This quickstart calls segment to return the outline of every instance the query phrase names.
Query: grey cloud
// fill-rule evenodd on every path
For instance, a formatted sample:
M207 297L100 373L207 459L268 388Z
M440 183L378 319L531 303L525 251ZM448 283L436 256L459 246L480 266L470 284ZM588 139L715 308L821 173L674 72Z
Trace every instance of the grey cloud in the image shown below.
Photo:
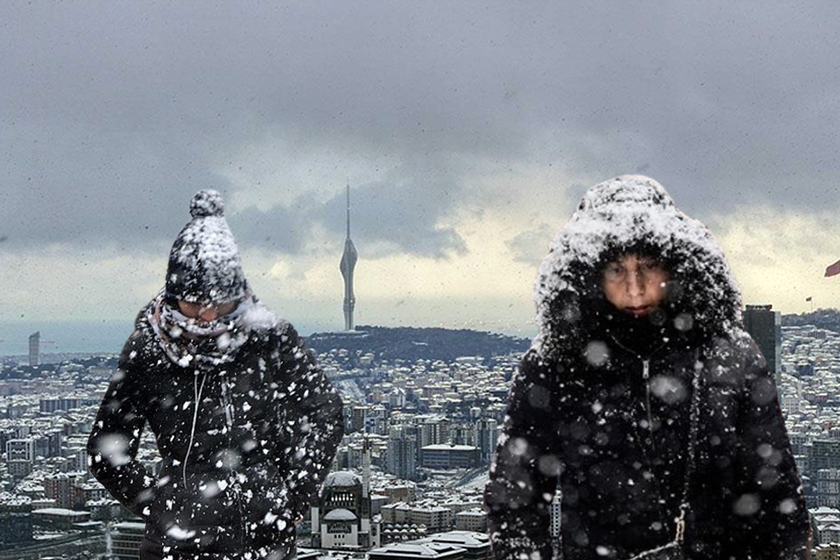
M445 225L462 194L462 179L456 165L426 158L414 158L413 162L389 172L383 181L351 186L351 215L352 237L359 248L365 247L365 258L378 258L402 253L437 259L465 253L467 245L453 226ZM346 188L337 188L335 194L324 204L314 197L303 195L265 211L250 207L228 218L240 245L255 245L267 250L294 253L321 249L313 246L311 235L316 227L334 233L336 251L341 249L346 227Z
M429 176L407 181L369 183L351 189L352 235L358 246L368 243L387 243L386 251L373 257L384 256L393 252L412 254L438 259L466 252L465 242L453 227L439 226L439 219L447 214L458 194L459 187L454 183L439 183ZM326 204L321 210L320 215L326 228L337 233L344 231L345 195L341 193Z
M389 240L394 249L438 258L466 250L453 217L458 204L493 205L493 198L466 197L463 173L452 163L460 159L560 162L577 176L601 180L639 168L662 182L685 211L702 218L757 202L812 212L840 204L839 173L840 66L834 49L840 34L840 7L835 3L695 3L605 2L528 4L456 2L448 3L320 2L301 5L103 2L1 4L0 71L5 78L0 97L0 234L9 236L3 250L61 241L79 244L115 243L132 252L169 242L186 220L185 203L197 189L213 187L232 195L236 188L216 175L211 167L254 139L278 131L305 145L351 146L360 153L386 153L407 164L394 174L358 187L358 240ZM303 250L313 222L338 231L334 215L343 205L340 194L323 208L312 202L295 211L286 201L267 212L247 208L232 218L242 239L291 252Z
M546 224L541 224L537 227L529 230L523 231L505 243L513 253L516 261L534 265L538 265L545 257L548 253L549 243L557 232Z
M77 127L65 137L48 137L55 132L38 131L17 134L13 141L2 138L0 143L8 155L0 193L0 226L9 239L8 248L21 250L56 243L80 246L114 245L134 251L158 250L158 245L166 240L171 241L189 218L189 200L198 189L211 187L225 190L217 177L198 164L189 152L176 144L150 147L123 137L93 138L94 134Z
M312 225L310 221L312 210L308 205L297 204L290 207L276 206L267 211L261 211L254 207L250 207L238 213L227 218L230 226L240 247L253 246L273 251L290 254L298 253L307 247L308 234Z

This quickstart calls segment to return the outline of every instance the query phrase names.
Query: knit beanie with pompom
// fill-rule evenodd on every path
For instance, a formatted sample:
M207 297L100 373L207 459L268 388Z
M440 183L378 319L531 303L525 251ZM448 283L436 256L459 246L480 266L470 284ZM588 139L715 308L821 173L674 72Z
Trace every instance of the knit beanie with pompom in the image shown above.
M244 299L248 290L248 285L244 275L238 250L232 234L224 217L224 204L221 195L216 190L201 190L190 201L191 219L178 234L170 253L166 279L166 299L205 304L217 304Z

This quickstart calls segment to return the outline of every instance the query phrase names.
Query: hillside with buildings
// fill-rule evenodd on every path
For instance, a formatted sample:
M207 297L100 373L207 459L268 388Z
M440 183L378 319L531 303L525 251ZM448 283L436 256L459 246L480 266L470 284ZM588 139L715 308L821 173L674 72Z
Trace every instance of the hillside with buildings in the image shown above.
M397 558L409 548L432 555L444 552L452 558L483 558L488 546L481 492L505 410L510 381L528 341L493 334L439 329L389 329L361 326L357 332L319 333L308 338L322 367L343 396L346 433L334 462L328 484L300 531L300 558ZM96 411L114 367L114 356L76 358L32 367L7 361L0 373L0 443L5 460L0 463L0 558L24 559L63 554L68 558L103 558L109 549L113 558L136 558L136 547L142 535L142 523L116 503L87 472L84 446ZM756 339L766 345L765 354L781 358L771 366L779 380L779 392L808 503L819 525L816 541L826 547L840 547L840 332L814 325L778 326L780 316L765 306L755 306L747 314ZM159 461L151 434L145 432L138 456L152 468Z
M341 557L341 550L361 553L380 548L378 559L400 554L403 541L423 541L416 546L457 558L467 553L479 558L488 548L481 498L482 484L504 414L509 382L528 340L464 330L363 327L353 332L317 334L308 339L324 370L343 395L347 433L333 465L334 475L321 500L300 531L301 557ZM40 365L20 364L26 359L6 359L0 374L0 448L4 453L0 468L0 558L28 559L63 554L65 558L135 558L144 524L117 503L87 472L85 445L98 407L116 365L116 356L76 356L53 362L40 355ZM159 460L150 431L143 434L138 457L152 469ZM348 508L347 496L353 495L353 506Z
M788 314L782 315L781 322L782 326L799 326L812 325L819 328L840 332L840 310L832 308L820 309L808 313L796 314Z

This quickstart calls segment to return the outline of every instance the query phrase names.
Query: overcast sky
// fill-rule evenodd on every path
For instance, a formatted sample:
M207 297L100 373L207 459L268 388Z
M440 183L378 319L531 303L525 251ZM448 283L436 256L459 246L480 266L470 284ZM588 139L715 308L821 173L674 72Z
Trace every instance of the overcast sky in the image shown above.
M338 267L344 236L344 187L349 181L353 203L353 237L360 256L356 276L358 324L465 327L534 335L532 287L537 265L587 187L622 173L645 173L663 183L684 212L705 222L721 242L749 303L771 303L782 312L803 312L815 307L840 307L840 279L823 279L824 267L840 258L840 188L840 4L834 1L562 2L219 2L34 1L0 3L0 236L0 323L68 321L123 324L128 335L135 314L162 286L169 247L187 220L190 195L202 188L214 188L225 194L228 219L243 255L246 272L259 297L305 332L342 328L342 282Z

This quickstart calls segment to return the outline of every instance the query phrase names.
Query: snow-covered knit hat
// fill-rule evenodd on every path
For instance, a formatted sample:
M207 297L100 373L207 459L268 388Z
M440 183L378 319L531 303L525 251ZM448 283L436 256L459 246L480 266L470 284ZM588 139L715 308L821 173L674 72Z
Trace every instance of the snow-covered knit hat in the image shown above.
M191 219L180 232L173 245L170 253L166 279L166 296L170 299L192 302L216 304L244 299L248 289L236 243L224 217L224 204L221 195L216 190L201 190L190 201Z

